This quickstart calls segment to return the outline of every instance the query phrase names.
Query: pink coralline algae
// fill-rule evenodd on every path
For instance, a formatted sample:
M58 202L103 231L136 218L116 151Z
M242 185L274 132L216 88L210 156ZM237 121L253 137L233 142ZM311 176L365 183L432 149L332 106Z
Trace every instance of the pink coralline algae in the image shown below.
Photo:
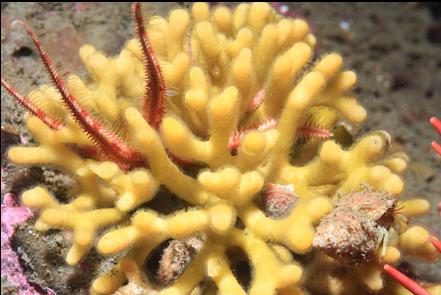
M24 274L17 255L11 247L10 242L11 238L14 233L14 226L18 224L22 223L32 216L31 211L27 208L16 203L14 195L8 193L4 197L1 207L1 269L2 277L5 276L9 282L18 288L18 294L23 295L38 295L40 294L34 287L29 284L25 275Z

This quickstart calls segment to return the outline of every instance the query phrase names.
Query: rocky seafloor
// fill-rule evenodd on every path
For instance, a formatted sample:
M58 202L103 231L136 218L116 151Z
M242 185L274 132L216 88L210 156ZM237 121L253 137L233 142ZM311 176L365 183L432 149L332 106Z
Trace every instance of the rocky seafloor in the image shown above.
M426 198L433 205L429 214L416 220L441 237L441 220L436 208L441 196L441 160L430 150L430 143L437 135L428 122L429 116L441 116L441 8L439 4L402 3L369 4L365 3L293 3L284 5L273 3L284 12L306 19L312 27L318 41L317 55L333 51L342 53L346 69L354 69L358 75L358 86L355 91L360 101L368 109L368 119L362 131L385 129L392 135L395 145L409 154L411 163L405 176L406 187L403 198L419 196ZM44 32L45 43L49 51L75 71L82 69L76 50L83 44L88 42L107 54L116 54L127 40L133 36L133 26L129 3L1 3L1 74L15 86L24 91L46 82L48 78L30 40L21 28L9 26L14 19L27 19L38 32ZM65 234L54 229L43 235L35 231L31 220L17 227L10 244L17 253L22 267L33 288L42 294L47 293L49 288L57 294L85 294L88 286L97 273L105 271L113 265L115 258L103 258L93 250L78 268L68 266L64 261L68 247ZM24 110L2 90L1 97L2 153L2 199L7 192L18 196L22 190L38 183L43 184L61 200L72 183L69 177L49 167L15 167L3 156L7 145L32 141L23 124ZM410 260L401 266L421 279L433 282L441 282L441 263L429 265ZM183 5L188 7L188 3L148 3L143 7L163 16L169 9ZM2 277L2 294L17 294L19 290Z

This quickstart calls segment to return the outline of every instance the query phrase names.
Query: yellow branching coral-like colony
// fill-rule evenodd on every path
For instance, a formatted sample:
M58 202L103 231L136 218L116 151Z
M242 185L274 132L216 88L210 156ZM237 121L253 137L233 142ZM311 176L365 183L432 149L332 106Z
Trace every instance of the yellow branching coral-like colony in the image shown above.
M398 202L395 221L384 238L376 242L378 246L374 259L347 266L313 247L314 232L323 217L332 212L336 200L350 193L369 189L397 196L403 191L403 182L399 176L407 166L407 157L401 153L389 154L390 136L384 131L375 131L355 138L340 127L351 126L355 129L366 119L366 112L349 93L356 83L356 73L342 69L342 56L332 52L312 63L313 49L316 41L305 21L280 17L267 3L241 4L233 10L221 6L211 10L207 4L195 3L189 11L178 9L171 11L167 18L151 17L146 26L152 48L160 66L167 90L166 110L158 129L150 126L139 110L145 90L144 56L137 39L130 40L117 57L107 57L88 44L80 48L80 55L91 76L86 81L71 75L67 81L67 88L80 104L142 155L143 164L128 170L114 161L83 156L78 147L90 147L95 143L69 115L56 89L43 85L28 96L49 115L64 122L63 128L53 130L36 117L28 117L27 126L40 145L33 147L13 147L8 156L17 164L47 164L62 168L76 178L77 186L69 204L60 203L42 186L23 192L22 199L27 206L41 210L35 225L38 230L61 228L73 231L72 246L66 257L67 264L76 265L94 245L102 255L125 253L113 271L97 278L91 288L95 294L131 294L136 287L145 294L200 294L204 291L200 283L207 280L213 282L204 292L210 293L217 289L220 294L355 294L363 287L372 292L386 289L385 294L408 294L403 289L384 279L382 264L397 264L403 255L417 256L432 262L438 258L437 250L430 244L428 231L418 226L408 226L404 219L428 212L428 202L421 199ZM167 286L159 286L144 271L144 263L154 249L168 239L183 239L200 236L204 244L180 276ZM270 217L261 206L265 186L269 183L291 188L296 203L284 218ZM251 267L251 282L249 287L242 286L233 272L231 258L226 253L232 248L240 248L246 255ZM187 208L167 214L149 208L149 200L162 197L162 187L187 203ZM239 133L234 152L229 144L235 131ZM334 136L314 136L314 131L324 131ZM440 286L432 286L432 292L439 292ZM295 259L306 253L309 259Z

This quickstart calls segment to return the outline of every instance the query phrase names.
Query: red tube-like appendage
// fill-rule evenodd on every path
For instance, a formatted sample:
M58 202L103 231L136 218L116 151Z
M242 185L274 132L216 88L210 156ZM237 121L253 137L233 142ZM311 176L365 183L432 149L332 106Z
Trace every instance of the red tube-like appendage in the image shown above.
M430 293L420 286L414 281L410 278L405 275L395 268L388 264L385 264L384 267L385 272L391 277L398 282L415 295L430 295Z

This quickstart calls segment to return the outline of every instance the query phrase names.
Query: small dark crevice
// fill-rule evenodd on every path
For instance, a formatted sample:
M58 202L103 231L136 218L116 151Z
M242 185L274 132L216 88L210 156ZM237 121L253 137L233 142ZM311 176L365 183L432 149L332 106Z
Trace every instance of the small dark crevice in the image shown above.
M137 207L135 210L138 210L142 208L149 209L153 210L161 214L167 215L175 213L177 211L184 209L192 208L193 206L173 193L163 186L161 187L155 196L152 200Z
M432 89L428 89L425 91L425 95L426 99L430 99L428 100L432 99L434 93Z
M38 166L31 166L17 171L9 180L7 183L9 192L15 195L20 195L23 191L32 187L39 183L44 183L43 170Z
M391 88L394 91L401 90L399 89L406 88L412 86L411 79L410 77L406 75L401 73L397 73L397 74L393 76Z
M33 50L31 48L24 46L23 46L13 52L12 56L16 58L26 57L29 56L33 55Z
M160 282L158 281L157 274L159 269L159 265L160 261L165 249L167 248L172 240L173 239L169 239L163 242L152 251L150 252L149 256L145 259L143 267L143 271L146 275L148 278L150 282L154 282L155 284L160 285Z
M426 37L428 41L434 44L441 44L441 24L434 24L436 25L429 26L427 29L426 33Z
M233 275L234 275L241 286L247 291L250 287L252 279L252 270L250 262L247 255L241 248L237 247L231 247L225 252L230 262L231 267Z

